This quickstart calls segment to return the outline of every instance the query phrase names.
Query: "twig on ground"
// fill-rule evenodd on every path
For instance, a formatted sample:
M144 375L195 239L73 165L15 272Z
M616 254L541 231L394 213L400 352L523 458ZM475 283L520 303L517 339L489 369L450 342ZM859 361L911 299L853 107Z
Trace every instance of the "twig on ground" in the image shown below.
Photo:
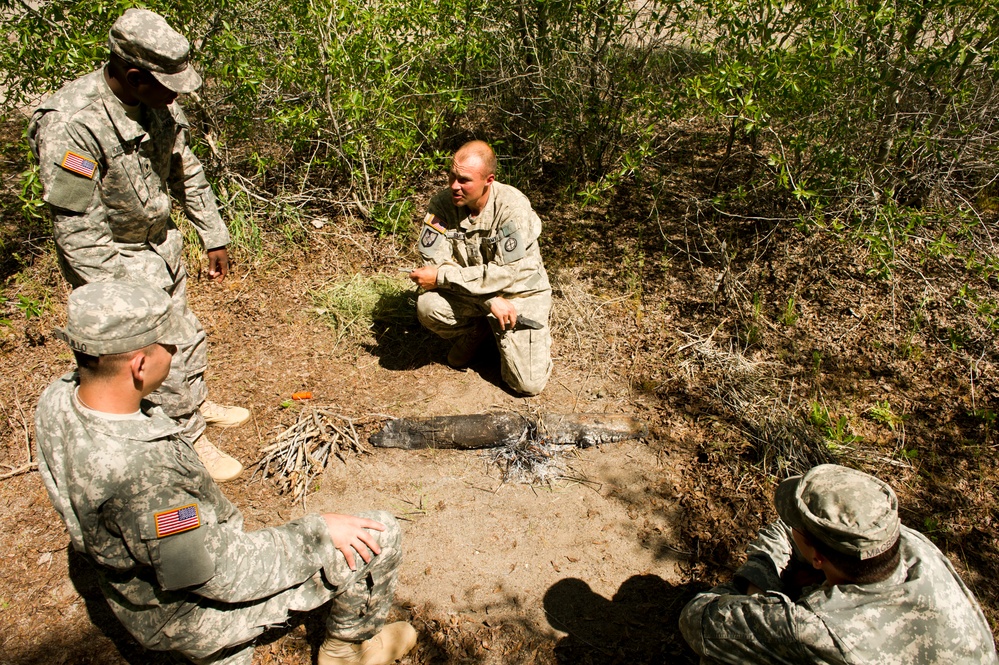
M565 478L568 470L563 451L576 446L554 444L550 437L531 426L527 426L517 441L505 446L490 449L485 455L489 463L500 468L503 482L518 482L549 485L558 480Z
M820 434L805 419L802 414L791 407L789 395L787 403L777 398L778 391L775 380L765 372L765 364L751 361L737 350L725 350L717 347L710 336L695 340L683 347L692 349L693 354L680 363L693 383L696 374L713 378L714 384L708 388L708 394L729 414L738 420L743 434L753 444L756 458L766 473L778 476L804 472L816 465L835 461L835 457Z
M21 406L19 397L16 385L13 387L15 399L15 406L16 406L21 419L21 425L24 433L26 456L28 463L31 463L32 458L30 434L27 423L27 419Z
M0 475L0 481L4 480L36 470L37 470L37 464L32 462L13 469L10 472Z

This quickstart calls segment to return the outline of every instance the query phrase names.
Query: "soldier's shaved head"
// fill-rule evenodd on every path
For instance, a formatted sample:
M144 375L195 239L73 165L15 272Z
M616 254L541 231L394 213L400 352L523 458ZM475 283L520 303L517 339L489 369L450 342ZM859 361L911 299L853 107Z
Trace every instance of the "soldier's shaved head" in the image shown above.
M464 163L470 158L477 158L484 168L483 176L495 175L497 164L497 160L494 152L490 146L485 142L480 140L475 140L463 144L455 154L453 160L456 163Z

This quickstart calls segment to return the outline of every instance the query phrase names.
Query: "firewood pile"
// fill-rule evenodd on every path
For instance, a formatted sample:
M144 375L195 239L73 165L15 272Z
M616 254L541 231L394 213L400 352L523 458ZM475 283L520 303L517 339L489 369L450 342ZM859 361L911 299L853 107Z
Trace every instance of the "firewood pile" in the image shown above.
M256 465L253 475L261 474L261 478L275 478L281 494L291 493L294 500L305 499L308 491L313 482L325 469L334 457L346 462L347 456L368 453L368 448L361 440L355 427L355 421L330 409L308 406L301 411L296 423L276 436L274 442L261 450L263 456Z

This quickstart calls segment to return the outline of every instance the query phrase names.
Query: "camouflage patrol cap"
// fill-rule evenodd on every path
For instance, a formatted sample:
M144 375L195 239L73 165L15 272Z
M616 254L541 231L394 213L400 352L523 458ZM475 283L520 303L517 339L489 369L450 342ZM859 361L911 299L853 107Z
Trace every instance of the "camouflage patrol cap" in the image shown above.
M54 335L69 344L73 350L95 356L123 353L141 349L154 343L179 344L192 338L196 332L193 325L175 312L171 298L164 290L136 281L107 281L82 285L70 294L68 302L68 321L65 328L55 330Z
M109 34L109 47L112 52L134 66L147 70L164 86L177 93L188 93L201 87L202 79L195 69L188 64L190 45L186 38L169 26L163 17L149 10L132 8L126 11L113 25Z
M778 513L785 523L821 541L838 552L866 560L884 553L896 542L900 533L897 497L889 485L871 475L835 464L823 464L815 467L803 475L787 479L778 486L775 497L775 505Z

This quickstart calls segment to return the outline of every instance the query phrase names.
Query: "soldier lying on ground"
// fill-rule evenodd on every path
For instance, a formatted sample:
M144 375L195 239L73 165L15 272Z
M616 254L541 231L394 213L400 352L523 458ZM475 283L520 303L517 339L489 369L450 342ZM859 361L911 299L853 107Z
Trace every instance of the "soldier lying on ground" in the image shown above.
M56 380L42 395L35 418L40 473L52 502L67 526L72 546L95 566L102 590L114 614L145 648L180 653L196 663L251 664L254 639L268 627L285 623L293 611L310 611L332 600L325 641L319 652L318 665L371 665L391 663L414 647L417 632L405 621L382 627L392 602L401 558L399 525L389 513L374 512L359 516L309 514L284 525L244 533L241 513L223 495L175 421L144 399L167 378L177 344L189 338L194 329L188 318L178 315L165 291L141 282L106 281L81 286L70 294L67 327L56 332L74 351L79 371Z
M868 474L832 464L817 466L804 475L785 480L778 488L774 502L781 520L767 526L749 549L749 559L736 573L733 583L721 585L694 598L681 613L680 627L685 639L706 663L816 663L924 665L995 664L997 660L992 634L978 603L945 556L926 537L900 524L895 493L888 485Z
M551 308L551 287L540 255L539 240L542 225L529 200L518 189L495 180L496 158L491 148L481 140L464 144L453 157L449 178L450 187L434 196L417 244L425 265L409 274L412 281L428 291L418 296L417 317L425 327L445 339L455 339L447 360L455 369L469 365L482 341L493 336L499 348L502 378L514 392L535 396L544 389L552 369L548 321Z
M185 268L182 260L183 236L171 219L171 194L180 204L207 248L210 277L219 282L228 273L227 232L201 164L189 147L189 123L175 98L200 87L201 77L188 63L190 44L159 15L144 9L129 9L115 23L108 34L110 55L107 65L66 85L35 109L27 129L28 142L39 162L43 194L54 219L54 238L61 271L72 286L126 277L146 280L170 294L178 310L190 321L191 337L179 343L169 378L150 398L181 425L212 476L219 482L234 479L243 468L238 461L216 448L204 433L207 424L229 427L244 423L250 415L246 408L220 405L206 400L207 341L204 329L187 305Z

